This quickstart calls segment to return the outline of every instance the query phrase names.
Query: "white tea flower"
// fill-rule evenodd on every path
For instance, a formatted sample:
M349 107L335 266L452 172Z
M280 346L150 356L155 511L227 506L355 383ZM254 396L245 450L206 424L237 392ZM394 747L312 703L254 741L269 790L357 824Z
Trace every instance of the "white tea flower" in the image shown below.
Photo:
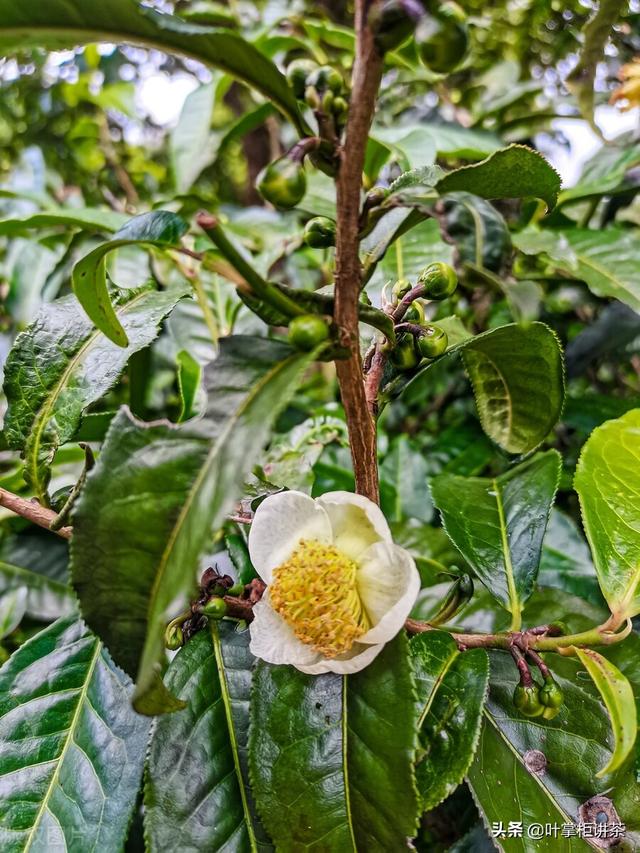
M421 581L414 562L408 552L393 543L387 523L380 509L366 498L346 492L330 492L314 500L301 492L289 491L267 497L257 509L249 536L249 551L253 564L267 586L263 599L253 607L254 619L251 624L251 651L256 656L273 664L291 664L303 672L317 674L325 672L350 673L363 669L401 629L418 595Z

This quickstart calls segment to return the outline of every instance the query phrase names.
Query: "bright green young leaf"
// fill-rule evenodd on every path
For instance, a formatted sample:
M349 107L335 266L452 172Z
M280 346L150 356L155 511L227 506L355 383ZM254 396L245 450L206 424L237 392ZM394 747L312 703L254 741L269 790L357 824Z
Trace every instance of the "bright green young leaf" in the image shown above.
M131 0L105 0L98 5L87 6L84 0L50 0L46 4L33 0L17 4L11 0L0 0L0 47L5 52L31 47L46 47L53 50L68 49L80 44L95 42L130 43L184 55L220 69L241 80L264 94L287 116L301 132L307 131L296 101L284 77L270 60L233 30L193 25L171 15L161 13Z
M626 826L626 840L630 850L639 842L640 817L637 806L640 790L631 761L601 780L597 775L598 770L609 761L615 748L608 713L591 681L580 675L583 665L574 657L546 656L566 701L558 716L550 721L523 717L513 706L512 696L517 680L517 674L510 655L503 652L490 652L490 692L484 713L485 718L479 746L467 777L487 825L502 821L506 828L509 821L523 821L523 838L500 838L499 843L506 853L558 853L587 853L593 849L587 840L575 836L561 837L547 836L534 841L526 836L526 827L534 823L579 824L580 807L597 794L611 799L620 819ZM638 648L635 641L625 654L637 674ZM567 599L568 612L575 613L576 599ZM551 600L557 599L560 593L555 589L551 594ZM622 654L625 644L615 651Z
M633 409L616 420L608 421L594 431L583 448L576 472L575 487L579 495L585 529L592 552L601 589L613 614L621 621L640 613L640 409Z
M561 460L557 451L551 450L535 456L496 478L470 478L447 474L436 477L431 484L434 501L441 513L444 527L450 538L490 592L512 616L515 631L520 627L522 609L533 590L538 571L543 538L559 480Z
M141 778L150 723L130 709L130 682L113 664L100 643L75 616L59 620L20 647L0 671L0 836L0 847L7 853L41 850L121 850L124 844Z
M295 352L285 345L258 338L237 336L221 340L220 354L204 374L209 408L202 419L177 427L161 421L149 425L136 421L124 408L113 421L96 466L88 478L74 514L75 533L72 542L72 578L79 597L83 616L103 639L117 663L137 679L136 707L152 713L164 710L144 698L157 681L157 669L164 657L163 633L166 623L180 611L194 585L200 556L234 504L245 477L257 461L275 418L295 392L297 381L315 355Z
M74 266L72 274L72 285L78 300L93 323L112 341L122 347L128 347L128 338L111 301L106 276L106 257L108 253L123 246L141 244L171 247L176 245L189 226L179 217L167 211L154 211L132 218L126 225L113 235L112 239L93 250Z
M545 201L549 209L554 207L561 184L560 176L539 152L524 146L515 144L495 152L479 163L459 168L447 174L437 182L436 187L440 194L461 191L471 193L486 199L535 197Z
M419 809L413 772L416 744L417 709L406 635L402 634L388 644L369 667L348 677L334 675L308 676L290 667L261 664L256 669L251 705L250 770L258 809L277 848L285 853L307 849L334 851L404 850L407 838L414 836Z
M173 660L166 674L167 687L188 704L184 710L160 718L155 727L147 761L145 789L145 829L150 852L186 849L219 851L225 849L250 853L272 849L254 813L248 780L247 745L249 718L249 698L254 660L249 651L248 631L239 634L231 623L221 623L219 628L212 624L194 636Z
M637 733L637 714L633 690L628 680L617 667L593 649L585 648L575 648L576 654L593 680L601 695L609 713L615 744L614 751L606 765L600 769L596 775L600 778L618 769L625 761L633 749Z
M130 218L126 215L108 209L92 208L59 208L40 212L21 217L16 217L0 220L0 236L12 237L25 235L34 229L44 229L56 227L73 227L84 231L103 232L114 232L125 225Z
M480 648L461 653L453 639L447 633L431 631L415 636L409 644L414 667L420 712L419 726L420 746L416 767L416 779L425 812L432 809L453 792L462 781L472 761L479 739L483 707L488 690L489 664L486 652Z
M181 402L181 409L178 421L182 422L190 418L193 414L195 400L200 384L202 369L200 363L186 351L183 350L178 353L177 359L178 363L178 384Z
M562 353L555 334L544 324L536 322L525 328L517 325L507 325L481 334L464 343L460 348L467 373L472 384L481 423L486 433L503 449L514 454L528 453L538 447L559 419L564 399L564 383Z
M83 411L115 385L130 356L150 344L157 335L159 324L189 289L185 284L158 291L151 287L113 292L115 314L128 339L127 347L123 348L111 342L88 320L75 297L71 295L44 306L35 322L17 338L5 365L4 389L9 404L4 430L9 446L22 451L25 461L25 479L41 501L46 501L50 465L58 447L71 439L79 426Z

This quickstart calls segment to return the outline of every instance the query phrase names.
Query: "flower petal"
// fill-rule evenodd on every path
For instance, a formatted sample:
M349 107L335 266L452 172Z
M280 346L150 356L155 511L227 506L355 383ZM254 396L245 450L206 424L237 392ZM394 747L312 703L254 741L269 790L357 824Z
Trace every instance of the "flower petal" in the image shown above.
M286 561L302 539L315 540L327 544L332 542L331 524L327 514L312 498L298 491L288 491L269 496L261 503L256 511L251 527L248 540L250 558L257 572L266 583L271 583L272 570Z
M357 560L364 551L373 544L380 541L391 543L392 537L386 519L378 506L365 497L344 491L333 491L316 498L316 502L324 508L329 517L333 531L333 542L338 549L352 559Z
M372 623L372 628L358 639L360 643L385 643L394 637L402 627L414 604L420 589L420 577L413 559L407 551L399 546L380 542L373 545L360 558L357 575L358 591Z
M363 669L371 663L384 647L384 643L373 645L366 645L357 642L349 652L331 659L322 657L316 664L293 664L301 671L308 674L319 674L330 672L341 674L349 674L357 672Z
M295 635L293 631L274 609L270 604L267 591L261 600L253 606L254 617L250 625L250 650L254 656L273 664L312 665L323 659L322 655L310 646L301 642Z

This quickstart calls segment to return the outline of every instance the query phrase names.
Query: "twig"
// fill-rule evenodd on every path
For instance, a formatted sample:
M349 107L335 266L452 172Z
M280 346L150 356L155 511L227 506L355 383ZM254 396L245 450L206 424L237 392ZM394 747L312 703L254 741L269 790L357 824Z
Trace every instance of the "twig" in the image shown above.
M379 498L375 422L368 408L360 358L358 327L358 305L362 275L359 253L359 234L360 200L366 143L375 108L375 101L382 74L382 58L375 47L373 35L367 21L371 0L356 0L355 9L356 51L352 80L352 91L344 144L340 154L340 162L337 180L337 222L334 319L340 334L340 343L350 350L350 358L335 362L348 428L355 478L356 491L377 502Z
M72 532L72 527L67 526L54 531L51 526L58 516L55 512L43 506L34 499L30 500L22 498L0 487L0 506L4 507L14 513L48 530L67 540L71 538Z

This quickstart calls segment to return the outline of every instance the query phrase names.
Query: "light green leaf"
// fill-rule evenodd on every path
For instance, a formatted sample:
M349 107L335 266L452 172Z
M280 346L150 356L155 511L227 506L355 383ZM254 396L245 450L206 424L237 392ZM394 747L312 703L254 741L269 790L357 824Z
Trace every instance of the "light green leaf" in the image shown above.
M167 621L178 613L193 588L200 557L239 496L244 478L257 461L274 420L294 393L298 379L315 355L294 352L288 346L259 338L237 336L221 340L220 354L204 374L209 406L203 418L178 427L162 422L143 425L122 409L112 423L97 464L89 476L74 514L74 536L72 540L72 576L84 617L105 642L116 662L132 675L138 674L135 706L147 712L163 712L144 697L156 682L157 669L164 658L163 633Z
M74 296L70 295L45 306L32 326L18 336L5 365L4 389L9 405L5 420L4 433L10 447L21 450L25 460L25 479L41 501L46 501L50 466L58 447L71 439L78 428L84 410L114 386L131 355L149 345L157 335L159 324L188 290L187 285L178 285L159 292L150 286L135 290L113 291L116 318L130 341L125 349L115 345L93 326L83 312Z
M181 409L178 421L183 422L192 417L196 398L200 385L202 369L200 363L186 351L182 350L177 354L178 368L178 384L181 402Z
M359 673L345 677L329 674L311 677L289 667L260 663L255 672L251 706L250 769L257 806L277 849L287 853L308 849L333 851L380 850L402 850L414 834L419 809L413 771L416 743L417 707L406 636L402 633L385 647L373 663Z
M395 245L392 250L386 252L381 265L384 277L394 281L399 278L415 279L424 267L435 261L443 261L451 264L453 257L453 247L442 240L439 226L436 220L429 219L412 228L405 234L396 239ZM377 243L374 253L376 259L383 256L380 253L380 247ZM381 226L385 223L386 219L396 214L392 213L384 217ZM384 251L391 243L388 241Z
M430 483L434 502L441 513L444 527L450 538L490 592L512 615L515 631L520 627L522 609L533 590L538 571L543 538L559 480L561 460L557 451L551 450L535 456L496 478L469 478L448 474L439 475Z
M108 253L123 246L138 244L145 244L170 247L176 245L189 226L179 217L167 211L155 211L132 218L126 225L113 235L112 239L93 250L74 266L72 274L72 285L79 302L95 325L112 341L123 348L128 346L127 335L112 305L107 284L105 262Z
M68 49L80 44L95 42L130 43L184 55L220 69L243 81L264 94L304 133L308 129L300 115L296 100L284 77L267 57L233 30L190 24L175 16L161 13L131 0L104 0L97 6L88 7L83 0L50 0L44 5L38 0L31 0L18 4L10 0L0 0L0 47L4 53L30 47L46 47L53 50Z
M249 719L249 699L254 659L249 650L249 632L238 633L231 623L210 624L209 628L198 632L176 655L165 676L168 688L187 703L185 710L162 717L157 721L148 755L144 796L146 837L151 852L186 849L203 850L266 851L272 849L254 813L248 779L247 746Z
M184 193L188 191L201 172L215 157L215 140L212 139L211 128L215 98L216 81L212 81L199 87L189 94L185 100L177 125L172 131L170 137L170 153L175 186L178 193Z
M420 738L420 749L416 766L416 778L424 810L428 811L436 806L457 788L462 781L472 761L479 739L483 708L488 689L489 663L486 652L480 648L461 653L451 636L443 632L430 631L414 637L409 644L417 686L420 714L419 724Z
M61 619L25 643L0 670L0 814L0 845L5 853L19 853L30 850L119 850L123 847L141 779L150 722L132 712L129 700L131 689L129 680L114 666L100 643L76 617Z
M125 224L131 217L108 209L95 208L59 208L47 210L21 217L13 217L8 219L0 220L0 236L12 237L26 235L33 229L45 229L53 227L70 226L84 231L105 232L115 232Z
M593 649L583 648L575 648L575 652L594 682L604 701L610 716L615 742L615 748L607 764L595 774L600 778L618 769L625 761L633 749L637 733L637 714L633 691L628 680L619 669Z
M640 409L633 409L616 420L608 421L594 431L583 448L575 475L575 488L579 495L585 530L590 545L603 595L616 619L622 621L640 613Z
M486 199L499 198L518 198L533 197L543 199L549 209L554 208L561 183L560 176L539 152L524 146L515 144L492 154L480 163L461 167L445 175L436 185L438 192L442 194L458 191L468 192Z
M544 254L548 256L554 268L586 283L592 293L599 297L618 299L636 311L640 313L640 280L637 273L640 262L640 251L634 231L614 227L605 229L577 229L553 231L525 231L513 236L514 245L527 254Z

